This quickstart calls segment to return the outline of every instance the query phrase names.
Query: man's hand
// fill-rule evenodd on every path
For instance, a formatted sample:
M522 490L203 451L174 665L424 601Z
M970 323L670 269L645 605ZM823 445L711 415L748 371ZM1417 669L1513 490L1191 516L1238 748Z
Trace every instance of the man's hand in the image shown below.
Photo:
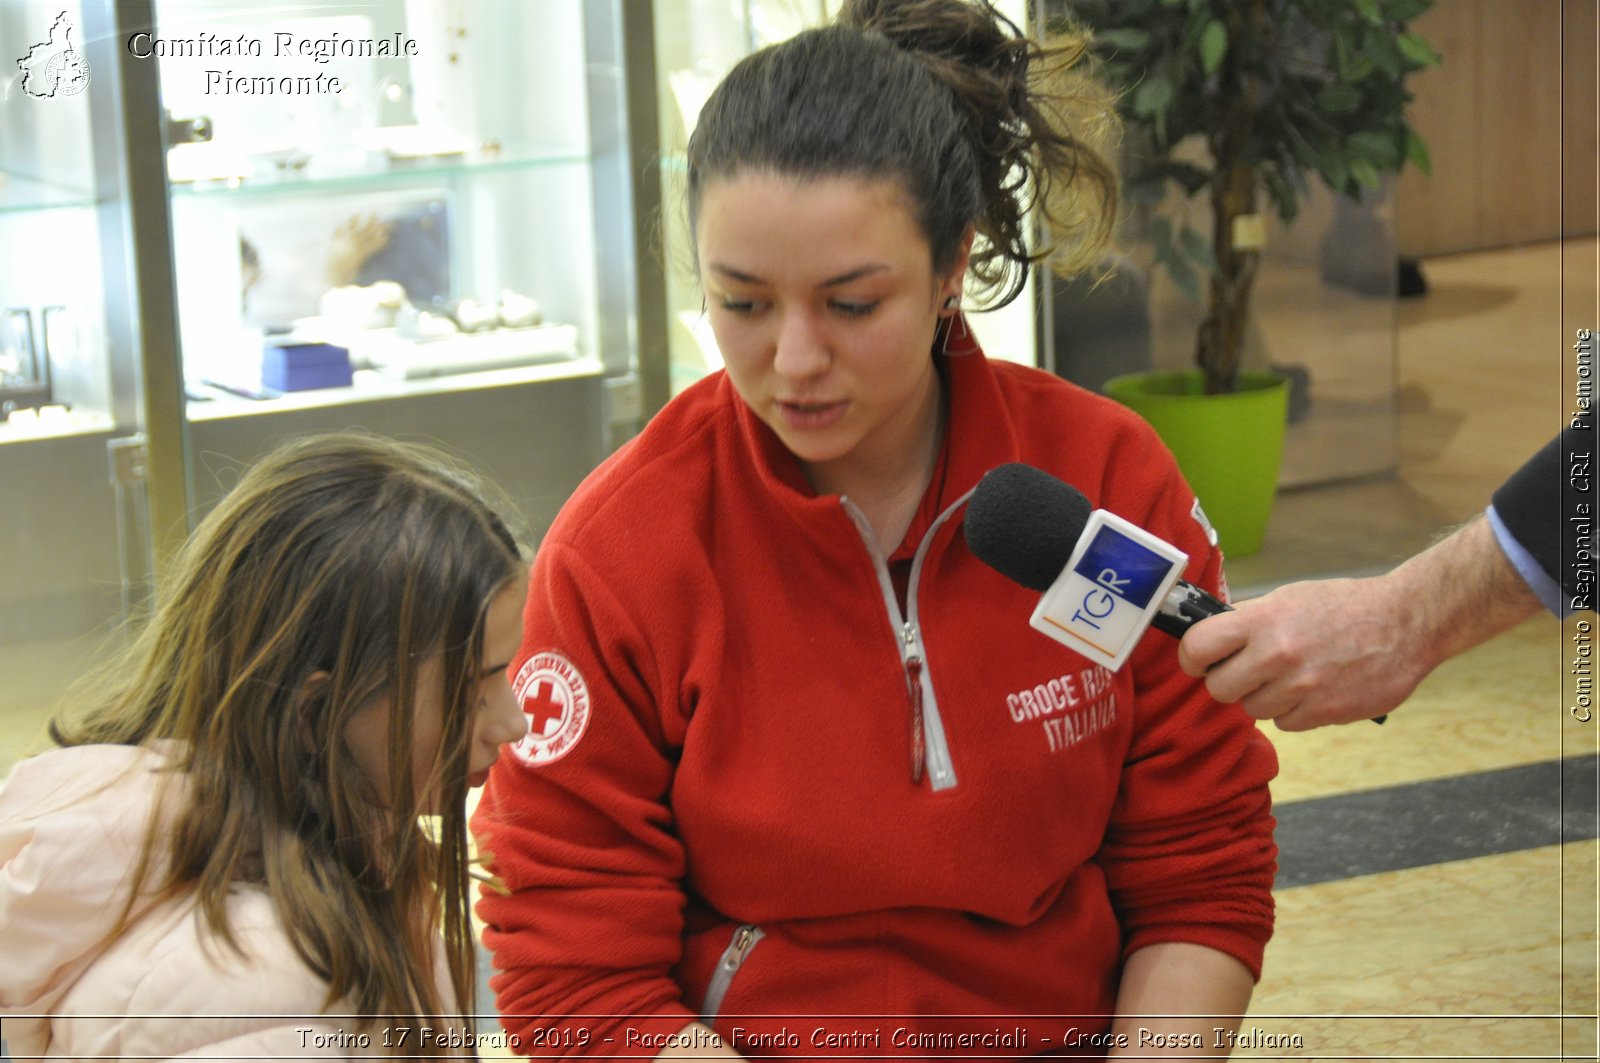
M1179 643L1179 663L1188 674L1205 677L1208 690L1220 702L1240 701L1251 717L1274 720L1282 730L1297 731L1373 718L1396 708L1437 665L1540 611L1540 603L1503 553L1486 518L1480 516L1386 575L1361 579L1341 579L1290 584L1195 624Z
M1296 731L1369 719L1389 712L1408 697L1433 665L1413 647L1409 613L1393 601L1388 577L1307 582L1287 585L1258 598L1239 602L1233 611L1202 620L1179 643L1179 663L1188 674L1205 677L1208 690L1220 702L1240 702L1251 717L1274 720L1282 730Z

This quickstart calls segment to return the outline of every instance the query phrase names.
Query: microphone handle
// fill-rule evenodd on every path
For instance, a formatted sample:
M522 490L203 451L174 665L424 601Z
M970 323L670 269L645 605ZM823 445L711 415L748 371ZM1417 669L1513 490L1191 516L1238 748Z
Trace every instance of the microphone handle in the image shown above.
M1196 623L1203 619L1231 610L1231 606L1224 603L1203 589L1184 580L1179 580L1172 588L1151 620L1151 625L1166 634L1179 639Z

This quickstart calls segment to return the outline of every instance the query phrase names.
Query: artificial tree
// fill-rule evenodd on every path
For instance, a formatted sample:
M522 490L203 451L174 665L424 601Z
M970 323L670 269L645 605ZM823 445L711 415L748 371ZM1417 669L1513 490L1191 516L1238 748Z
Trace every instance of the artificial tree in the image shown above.
M1131 144L1124 182L1125 199L1156 211L1149 230L1157 258L1180 288L1198 298L1200 277L1209 277L1207 307L1196 337L1195 359L1207 394L1230 393L1237 385L1243 339L1260 252L1259 202L1265 195L1285 223L1294 220L1313 174L1338 193L1356 198L1409 161L1428 173L1428 150L1405 116L1408 76L1439 61L1439 55L1407 25L1430 6L1432 0L1067 0L1063 5L1074 20L1091 31L1101 76L1121 91L1118 104ZM1187 199L1207 192L1212 225L1210 237L1190 226L1167 193L1176 188Z

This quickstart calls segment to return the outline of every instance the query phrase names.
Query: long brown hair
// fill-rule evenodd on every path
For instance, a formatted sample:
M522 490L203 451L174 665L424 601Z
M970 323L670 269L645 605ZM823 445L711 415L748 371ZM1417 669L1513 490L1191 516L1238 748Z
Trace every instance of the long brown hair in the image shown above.
M952 264L969 226L977 233L969 268L978 285L1003 305L1020 293L1030 264L1050 258L1067 275L1093 264L1112 238L1118 195L1113 153L1119 132L1112 93L1073 69L1086 54L1087 36L1065 32L1043 43L1032 40L984 0L845 0L834 25L805 32L753 54L737 64L707 100L688 145L688 201L692 234L706 185L752 168L804 179L839 176L898 179L931 248L936 273ZM1048 226L1049 243L1035 250L1029 211L1037 203Z
M484 617L490 600L522 570L519 545L472 479L437 452L374 437L335 434L292 442L252 466L180 550L156 609L123 656L106 670L86 713L50 724L57 744L174 742L188 795L175 815L151 824L123 923L139 897L193 895L211 930L238 951L226 918L226 896L237 883L256 884L267 892L298 953L329 984L328 1005L347 1000L365 1015L395 1015L438 1027L474 1011L475 966L468 897L465 804L474 692L482 665ZM389 712L389 793L418 797L379 802L342 737L350 716L378 696L409 708L419 693L442 697L443 733L427 780L412 780L412 711ZM443 926L446 965L464 1015L449 1017L435 981L435 927ZM434 839L421 823L423 793L432 789L443 809ZM443 691L418 691L421 668L437 659Z

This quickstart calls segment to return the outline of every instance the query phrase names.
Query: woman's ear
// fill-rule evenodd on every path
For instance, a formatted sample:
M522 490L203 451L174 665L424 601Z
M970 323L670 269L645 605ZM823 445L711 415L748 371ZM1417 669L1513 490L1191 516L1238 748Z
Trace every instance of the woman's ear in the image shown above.
M297 692L296 701L297 706L304 707L312 705L326 697L331 683L331 673L325 669L317 669L305 678L301 683Z
M959 309L963 287L975 238L975 227L969 224L962 236L951 264L939 279L938 296L939 313L943 316L950 316Z
M318 726L319 717L325 716L325 704L330 692L331 675L326 669L317 669L301 682L294 700L295 725L307 755L315 755L327 727Z

